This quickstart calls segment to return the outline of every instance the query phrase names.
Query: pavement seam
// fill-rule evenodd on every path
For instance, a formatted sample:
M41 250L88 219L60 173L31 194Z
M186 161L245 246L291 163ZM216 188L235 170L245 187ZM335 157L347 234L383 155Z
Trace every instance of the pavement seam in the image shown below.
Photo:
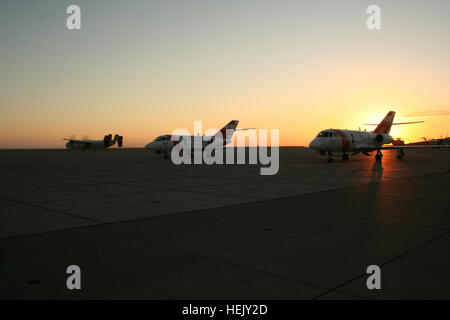
M162 218L168 216L182 215L196 212L201 214L213 209L230 208L237 206L261 203L262 202L294 198L300 196L345 189L355 187L355 185L350 186L344 186L331 189L314 191L300 194L267 199L250 201L214 207L209 207L185 211L181 211L165 214L156 215L148 217L143 217L132 219L108 222L87 218L73 214L58 210L36 205L35 204L23 202L11 199L4 198L0 196L0 199L18 203L29 206L47 210L90 221L96 223L96 225L111 225L123 223L128 223L153 219ZM0 240L9 239L24 238L28 236L34 236L42 234L46 234L76 230L91 227L94 225L87 225L89 226L84 226L54 230L15 236L0 238ZM380 182L362 184L357 186L379 184L384 181L378 181ZM397 179L400 180L416 178L416 176L414 177L408 177ZM439 173L433 173L429 174L425 174L422 176L429 175L436 175Z
M384 267L401 259L423 248L444 237L450 234L450 230L449 230L419 245L414 248L395 256L395 257L381 264L379 264L380 268ZM338 289L343 287L353 282L362 278L366 277L368 275L365 273L361 273L363 274L358 275L353 278L346 281L313 298L312 300L316 300L328 294L338 290ZM342 292L345 293L347 292Z
M13 199L5 198L0 196L0 200L3 200L12 202L31 207L49 211L52 212L69 216L97 223L104 223L102 221L90 218L88 218L74 214L55 209L49 208L35 204L31 203L29 203ZM61 231L65 230L66 229L62 229ZM40 233L35 233L38 234Z
M135 237L128 234L110 230L102 228L102 230L118 235L127 237L131 239L158 246L164 248L168 248L172 250L191 255L207 260L233 266L239 268L249 271L254 272L260 273L269 276L273 276L299 284L311 286L320 289L329 289L328 287L316 284L316 283L306 281L293 278L280 274L272 272L262 270L251 267L222 259L210 256L196 252L180 248L166 244L152 241Z

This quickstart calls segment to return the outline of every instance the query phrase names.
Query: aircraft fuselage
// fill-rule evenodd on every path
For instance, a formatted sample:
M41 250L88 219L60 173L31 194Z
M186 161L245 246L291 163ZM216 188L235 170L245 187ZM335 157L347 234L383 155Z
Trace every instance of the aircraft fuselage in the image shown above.
M217 139L223 140L223 145L229 144L230 140L226 140L212 136L182 136L164 135L160 136L153 141L147 144L145 148L159 152L170 152L176 144L188 140L191 147L191 149L203 149Z
M311 141L310 148L321 152L340 152L344 153L367 152L377 150L385 144L389 144L395 141L389 134L351 130L329 129L321 131L317 137Z
M77 142L75 141L70 141L66 143L66 149L71 150L84 150L82 151L89 150L101 150L105 149L110 146L105 146L104 142L100 140L87 140L88 143Z

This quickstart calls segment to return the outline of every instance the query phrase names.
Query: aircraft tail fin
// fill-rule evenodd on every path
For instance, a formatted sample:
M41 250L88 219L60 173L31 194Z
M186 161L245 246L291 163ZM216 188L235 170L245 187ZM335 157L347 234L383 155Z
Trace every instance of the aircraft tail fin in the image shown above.
M103 141L105 149L106 148L110 146L111 144L112 138L112 134L107 134L109 135L105 135Z
M389 134L395 116L395 112L393 111L389 111L387 115L385 117L377 126L374 131L375 133L388 134Z
M114 139L112 144L114 144L117 140L118 147L122 147L123 141L123 136L121 136L117 134L115 134Z
M231 121L219 131L216 133L214 137L218 137L223 139L224 140L231 140L232 137L234 133L239 122L238 120L233 120Z
M121 136L117 134L115 134L114 138L112 138L112 134L105 135L103 141L105 148L107 148L113 145L117 142L118 143L118 147L122 147L123 141L123 136Z

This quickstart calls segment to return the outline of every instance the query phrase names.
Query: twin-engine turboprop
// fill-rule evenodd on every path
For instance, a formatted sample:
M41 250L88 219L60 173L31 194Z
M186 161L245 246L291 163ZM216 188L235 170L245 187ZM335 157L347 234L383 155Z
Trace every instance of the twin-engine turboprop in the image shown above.
M83 151L90 150L96 151L97 150L102 150L114 145L117 141L118 147L122 147L123 141L123 136L116 134L112 139L112 133L104 136L104 140L79 140L64 138L64 140L69 140L66 144L66 148L68 151L75 150L79 150Z
M410 145L403 145L396 143L393 137L389 135L392 124L393 125L420 123L424 121L397 123L392 123L396 112L390 111L382 121L377 126L373 132L351 130L333 129L322 130L315 139L311 141L310 148L318 151L322 155L326 155L330 163L335 153L342 154L343 160L349 160L349 154L354 155L361 153L369 156L371 152L376 151L375 161L381 161L383 156L381 150L398 150L397 158L402 158L404 155L404 149L411 149L445 147L450 147L450 146ZM383 146L386 144L394 144L391 146ZM370 125L377 125L375 124L367 124Z

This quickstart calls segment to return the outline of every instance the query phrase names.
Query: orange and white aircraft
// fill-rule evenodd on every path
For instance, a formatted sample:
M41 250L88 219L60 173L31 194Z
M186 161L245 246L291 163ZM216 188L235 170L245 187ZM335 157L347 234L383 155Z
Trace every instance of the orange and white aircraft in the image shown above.
M118 147L122 147L123 140L123 136L119 136L117 133L112 139L112 133L104 136L104 140L80 140L64 138L63 140L67 140L66 147L67 151L76 150L80 150L84 151L89 150L93 150L93 151L105 149L113 145L117 142Z
M366 124L369 125L378 125L373 132L351 130L331 129L321 131L315 139L311 141L309 147L318 151L322 155L326 155L330 163L335 153L341 154L343 160L349 160L349 154L354 155L361 153L369 156L371 152L376 151L375 161L381 161L383 156L381 150L397 150L398 153L397 158L402 158L404 155L404 149L418 149L423 148L450 147L444 145L440 146L420 145L406 145L396 144L389 146L383 146L386 144L391 144L395 142L394 138L389 135L390 131L392 125L396 125L417 123L421 123L424 121L397 123L393 123L395 112L391 110L379 124Z
M197 145L203 150L206 146L219 139L221 140L224 146L230 143L239 122L238 120L232 120L225 126L214 135L212 136L177 136L168 134L159 136L153 141L147 144L145 148L155 151L157 153L164 153L164 158L168 158L168 154L177 143L181 142L185 139L190 139L190 144L194 149ZM240 130L246 130L245 128Z

